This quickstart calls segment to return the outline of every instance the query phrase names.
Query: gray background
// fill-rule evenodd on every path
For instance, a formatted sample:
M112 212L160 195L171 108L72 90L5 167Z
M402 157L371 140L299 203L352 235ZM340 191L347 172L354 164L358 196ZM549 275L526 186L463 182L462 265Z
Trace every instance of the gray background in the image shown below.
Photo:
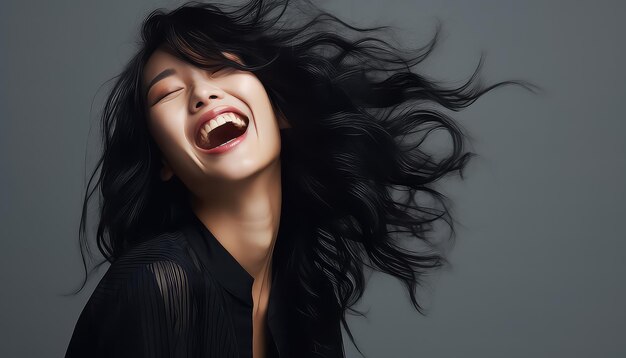
M320 1L321 6L362 26L391 24L400 29L397 35L407 45L422 46L432 35L437 17L444 23L442 42L421 68L431 76L457 84L467 79L477 64L481 50L487 55L482 77L488 83L509 79L526 79L543 87L546 93L535 95L518 87L505 87L486 95L468 109L455 115L477 140L471 149L481 155L467 167L468 180L450 179L442 190L455 201L454 214L459 221L457 243L451 254L452 268L438 272L419 293L429 313L425 318L411 309L404 287L386 275L374 273L359 308L369 311L368 318L349 317L358 343L368 357L626 357L625 234L625 153L623 104L625 99L624 5L617 1L388 1ZM100 86L117 74L134 49L139 24L149 10L161 6L172 9L180 1L24 1L3 1L0 22L1 49L0 190L0 284L0 357L62 357L78 315L107 266L99 271L80 295L70 298L60 296L80 284L83 272L77 244L77 231L85 182L85 157L90 171L99 147L97 120L105 92ZM345 335L348 357L359 356Z

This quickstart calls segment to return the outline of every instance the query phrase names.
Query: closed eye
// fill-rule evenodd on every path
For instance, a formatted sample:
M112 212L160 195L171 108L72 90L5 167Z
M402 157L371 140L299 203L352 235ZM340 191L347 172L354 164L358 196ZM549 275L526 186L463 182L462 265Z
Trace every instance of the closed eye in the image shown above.
M172 94L177 92L183 89L184 88L180 88L180 89L175 90L164 95L157 99L157 101L153 104L155 104L159 102Z
M184 88L181 88L168 93L167 93L156 100L153 105L155 105L164 99L172 94L177 92L183 89ZM220 72L226 69L227 70L231 69L231 67L224 65L220 66L213 67L216 68L210 73L214 74L218 72Z
M223 65L224 66L219 66L214 69L211 73L212 74L216 74L214 73L225 71L223 70L228 70L233 69L229 66Z

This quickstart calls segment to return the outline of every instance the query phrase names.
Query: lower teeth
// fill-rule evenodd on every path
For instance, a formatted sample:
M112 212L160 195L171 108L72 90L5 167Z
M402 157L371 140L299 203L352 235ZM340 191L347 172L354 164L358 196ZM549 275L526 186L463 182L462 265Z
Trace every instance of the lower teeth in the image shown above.
M199 142L199 146L204 149L211 149L219 147L224 145L234 140L239 137L244 133L246 128L244 127L243 127L241 132L236 134L234 137L228 139L222 143L221 143L217 145L212 145L209 138L210 134L205 137L201 135L200 134Z

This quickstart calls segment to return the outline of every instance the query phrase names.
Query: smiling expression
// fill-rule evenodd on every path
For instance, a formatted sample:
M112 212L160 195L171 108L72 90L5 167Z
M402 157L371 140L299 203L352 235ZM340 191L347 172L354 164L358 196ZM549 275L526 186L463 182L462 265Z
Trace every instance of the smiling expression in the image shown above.
M254 73L216 64L215 68L208 70L197 67L174 56L163 48L159 48L152 55L145 66L143 80L148 128L162 154L163 170L162 175L165 180L176 174L188 188L200 190L212 181L224 181L244 179L263 169L278 158L280 153L280 129L290 126L282 116L277 116L263 85ZM200 138L215 138L215 136L230 137L241 134L234 129L245 130L245 134L225 145L216 153L203 148ZM216 131L210 137L206 136L209 127L202 125L211 119L215 120L211 125L224 125ZM240 57L230 54L224 54L229 58L241 63ZM226 109L226 116L215 116ZM238 114L238 118L230 116L230 112ZM232 123L223 124L230 119ZM242 127L241 118L246 125Z

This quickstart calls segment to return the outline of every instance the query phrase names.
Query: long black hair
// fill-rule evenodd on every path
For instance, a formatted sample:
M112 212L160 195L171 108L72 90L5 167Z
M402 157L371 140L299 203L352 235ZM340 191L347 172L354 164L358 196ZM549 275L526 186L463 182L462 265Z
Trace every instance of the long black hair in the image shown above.
M402 281L416 310L424 314L415 292L425 275L447 262L444 247L435 240L434 224L442 220L450 226L449 240L455 236L449 199L434 188L441 178L458 171L459 176L474 153L464 150L469 136L459 123L437 108L458 111L470 105L485 93L499 86L516 84L531 90L535 86L524 81L504 81L484 87L477 76L483 62L482 54L477 69L461 87L450 88L414 70L435 48L440 31L439 23L433 38L426 46L408 51L373 35L390 27L357 28L305 1L296 2L297 16L290 17L290 0L265 1L253 0L241 6L189 2L170 12L159 9L149 14L142 26L139 49L116 79L102 112L103 153L87 184L79 231L79 243L86 272L85 250L90 253L86 233L87 205L96 189L100 188L99 220L96 238L98 249L105 259L87 273L82 288L91 272L106 261L113 263L131 246L160 232L171 230L178 225L188 191L176 176L164 184L158 176L161 166L159 149L148 133L142 91L143 68L151 55L159 46L166 46L179 58L201 68L215 67L215 62L254 73L264 85L275 109L283 113L292 128L281 130L281 158L284 188L283 195L289 206L290 220L297 223L298 233L275 249L290 251L281 269L290 275L296 307L312 322L322 316L340 320L353 343L354 339L345 319L347 311L363 315L352 307L362 296L365 286L365 267L386 273ZM448 156L438 160L426 148L425 141L431 132L443 128L451 138L452 147ZM222 55L222 51L236 54L244 61L240 64ZM419 248L404 247L407 235ZM320 291L331 295L320 301ZM99 169L98 180L90 187Z

